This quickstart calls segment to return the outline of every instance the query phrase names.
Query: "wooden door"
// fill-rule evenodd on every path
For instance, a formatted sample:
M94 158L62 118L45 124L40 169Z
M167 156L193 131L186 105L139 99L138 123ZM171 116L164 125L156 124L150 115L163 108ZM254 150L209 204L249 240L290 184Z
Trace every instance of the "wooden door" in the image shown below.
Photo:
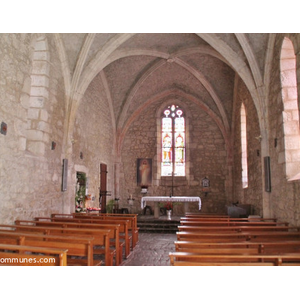
M100 164L100 204L101 212L106 212L106 197L108 193L107 192L107 165L105 164Z

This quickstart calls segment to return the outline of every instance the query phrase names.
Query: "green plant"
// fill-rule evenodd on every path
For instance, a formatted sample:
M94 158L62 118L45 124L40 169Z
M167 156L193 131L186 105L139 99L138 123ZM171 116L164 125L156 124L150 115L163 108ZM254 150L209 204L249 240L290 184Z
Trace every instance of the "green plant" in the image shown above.
M115 206L115 201L116 200L112 199L111 200L110 199L106 205L106 209L108 213L112 213L113 209L114 204Z

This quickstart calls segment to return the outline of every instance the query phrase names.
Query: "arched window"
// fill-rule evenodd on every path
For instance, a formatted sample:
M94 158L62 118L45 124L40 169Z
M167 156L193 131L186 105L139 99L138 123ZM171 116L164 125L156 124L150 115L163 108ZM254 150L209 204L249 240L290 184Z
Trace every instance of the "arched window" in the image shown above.
M287 178L290 179L299 173L300 151L300 143L299 120L298 98L297 87L296 64L296 58L293 45L291 40L285 37L282 46L280 59L281 77L283 108L283 124L284 146L284 154L285 160L284 160Z
M185 139L185 120L183 111L178 105L174 105L174 104L167 107L163 110L162 123L162 136L161 142L162 146L161 169L161 176L185 176Z
M242 103L240 112L241 130L241 154L242 174L242 182L243 188L247 188L248 186L248 170L247 151L247 141L246 122L246 112L244 104Z

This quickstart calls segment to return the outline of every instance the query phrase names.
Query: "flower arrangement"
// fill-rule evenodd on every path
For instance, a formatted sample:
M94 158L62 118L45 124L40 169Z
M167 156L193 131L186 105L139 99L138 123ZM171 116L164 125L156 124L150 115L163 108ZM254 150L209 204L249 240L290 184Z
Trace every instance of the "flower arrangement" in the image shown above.
M167 201L164 206L166 209L167 210L172 210L173 206L173 203L171 201Z

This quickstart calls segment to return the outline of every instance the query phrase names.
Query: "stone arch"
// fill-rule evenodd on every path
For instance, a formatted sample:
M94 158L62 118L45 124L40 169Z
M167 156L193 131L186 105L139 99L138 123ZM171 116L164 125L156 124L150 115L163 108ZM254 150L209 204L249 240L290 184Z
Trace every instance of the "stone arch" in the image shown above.
M285 165L286 177L291 180L294 176L298 174L300 169L300 141L299 118L298 98L297 87L296 62L296 57L293 44L289 38L285 37L283 41L280 56L280 65L281 87L281 92L283 104L282 120L283 124L284 152L281 156L285 156L283 162Z
M26 150L35 155L42 156L45 154L46 146L49 142L50 127L48 122L49 116L48 108L49 104L49 84L50 62L50 57L48 47L48 43L46 37L42 35L36 38L34 45L33 59L32 62L31 82L28 113L28 120L27 135Z

